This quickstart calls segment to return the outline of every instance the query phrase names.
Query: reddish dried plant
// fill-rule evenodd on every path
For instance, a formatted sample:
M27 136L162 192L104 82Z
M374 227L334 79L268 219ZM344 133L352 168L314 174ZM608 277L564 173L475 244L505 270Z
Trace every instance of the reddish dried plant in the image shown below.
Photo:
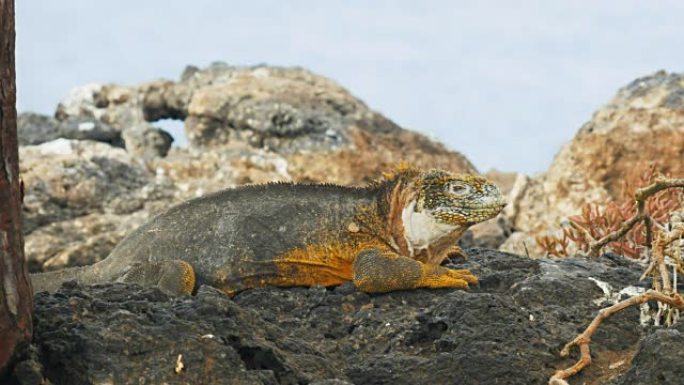
M620 200L616 202L610 202L603 206L593 203L589 203L583 206L580 214L569 217L569 224L561 228L559 235L549 235L536 237L537 244L550 256L568 256L574 252L589 253L592 240L597 240L617 231L626 221L637 213L637 203L634 198L637 189L649 185L662 175L658 173L656 165L651 165L634 181L626 181L623 187ZM670 213L681 209L684 205L684 192L680 189L665 189L649 197L645 203L645 208L652 221L651 228L655 225L664 226L668 221ZM640 258L644 249L650 247L649 231L652 234L652 228L647 231L645 222L638 222L624 236L617 240L607 243L600 252L611 252L632 258Z
M572 366L555 372L548 383L552 385L568 385L566 379L578 373L591 363L590 341L603 321L627 308L644 304L650 301L660 302L658 312L655 316L656 324L662 321L669 326L675 323L684 309L684 297L678 292L677 275L684 273L681 255L684 232L684 212L682 208L684 200L684 178L673 179L663 177L655 172L654 166L641 176L640 188L635 189L625 188L626 194L634 198L610 203L602 209L595 205L584 206L581 215L570 217L570 228L564 228L561 237L541 237L537 242L552 255L567 255L571 242L587 255L596 256L607 249L634 258L642 257L640 250L650 250L642 255L650 263L642 276L642 280L648 277L652 278L652 289L616 303L599 311L590 324L561 350L561 356L567 357L575 346L580 352L580 357ZM665 258L676 261L674 265Z

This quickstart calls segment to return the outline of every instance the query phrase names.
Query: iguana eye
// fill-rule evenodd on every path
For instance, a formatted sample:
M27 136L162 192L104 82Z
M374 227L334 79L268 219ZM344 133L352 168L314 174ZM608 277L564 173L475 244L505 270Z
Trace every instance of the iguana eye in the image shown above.
M461 184L457 183L455 184L448 184L446 187L446 192L447 192L454 195L463 195L469 192L469 190L468 186Z

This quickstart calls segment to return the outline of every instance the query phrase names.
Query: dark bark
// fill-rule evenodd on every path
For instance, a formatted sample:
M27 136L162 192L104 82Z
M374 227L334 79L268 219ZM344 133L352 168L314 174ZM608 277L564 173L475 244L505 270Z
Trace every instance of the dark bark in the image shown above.
M24 258L20 211L21 201L21 183L19 178L16 118L15 50L14 0L0 0L0 374L5 370L16 352L30 341L32 330L31 316L32 304L32 292Z

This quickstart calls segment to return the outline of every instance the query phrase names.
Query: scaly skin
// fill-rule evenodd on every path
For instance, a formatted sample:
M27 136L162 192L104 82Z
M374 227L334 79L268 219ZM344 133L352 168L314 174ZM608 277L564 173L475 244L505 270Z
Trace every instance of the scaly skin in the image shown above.
M418 288L466 288L478 280L469 271L449 269L439 266L449 253L460 250L455 246L456 239L470 226L493 217L504 207L504 201L497 187L480 176L454 174L439 170L424 171L403 167L364 188L345 187L332 185L302 185L286 183L247 186L226 190L182 203L156 216L122 240L106 259L91 266L33 275L34 291L56 290L64 280L72 279L84 284L111 281L136 282L146 286L155 285L172 294L190 293L200 284L210 284L231 295L243 289L266 286L331 286L351 281L364 292L382 292Z

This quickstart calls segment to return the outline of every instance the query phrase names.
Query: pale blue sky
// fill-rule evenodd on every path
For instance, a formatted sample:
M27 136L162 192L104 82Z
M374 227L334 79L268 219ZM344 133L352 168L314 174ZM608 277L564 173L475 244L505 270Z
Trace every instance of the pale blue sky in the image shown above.
M177 78L186 64L204 66L215 60L238 65L258 64L299 65L336 80L369 105L405 127L429 134L469 157L482 172L492 167L507 171L537 172L545 169L562 143L570 139L581 125L624 84L660 69L684 71L684 1L520 1L322 1L116 0L16 0L18 110L52 114L58 101L74 86L91 82L135 83L156 78Z

